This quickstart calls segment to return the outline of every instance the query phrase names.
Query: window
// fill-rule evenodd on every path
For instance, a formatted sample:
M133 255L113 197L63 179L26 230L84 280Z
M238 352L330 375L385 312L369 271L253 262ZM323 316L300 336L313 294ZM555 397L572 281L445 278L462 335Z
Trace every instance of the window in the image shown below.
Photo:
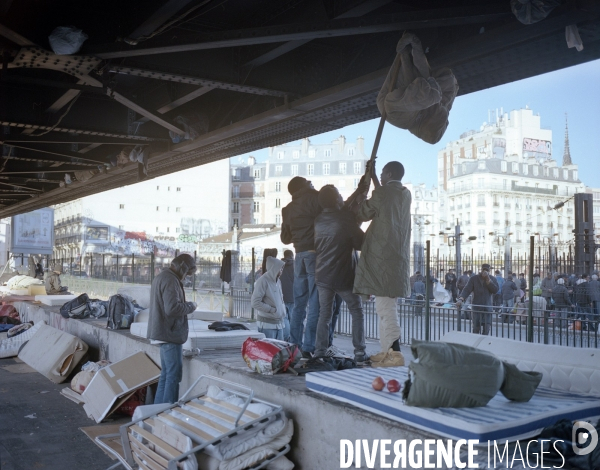
M346 163L344 162L340 162L338 167L339 173L340 174L346 174Z
M361 162L354 162L354 174L360 174L362 169L362 165Z
M239 227L239 219L235 218L233 220L233 226L237 227L238 225Z
M478 214L478 224L485 224L485 212L483 211L479 211Z
M239 186L235 185L237 186L233 186L233 196L234 198L238 198L239 196Z
M181 208L180 207L176 207L176 212L181 212Z
M463 174L465 174L467 170L467 166L466 163L464 163L460 166L462 167L461 169Z
M275 190L276 192L280 192L281 190L281 182L276 182L275 185Z
M508 189L508 183L506 179L503 179L503 189L506 189L504 190Z
M156 232L159 232L159 228L157 225L156 230Z
M170 186L166 189L169 191L170 191Z
M291 175L294 176L298 176L298 166L299 165L295 164L291 166Z
M119 207L119 209L124 209L125 207L125 205L124 204L120 204Z
M275 168L275 175L281 175L282 173L282 165L277 165Z
M253 176L254 174L254 178L259 179L261 178L261 170L259 169L254 169ZM280 166L279 168L281 168Z
M280 160L284 158L284 152L278 152L277 155L277 159L281 159Z
M478 178L478 188L484 188L484 178Z
M253 206L253 212L256 213L260 211L260 203L256 201L254 201Z
M233 206L232 211L234 213L239 213L239 202L233 202Z
M534 176L538 176L539 172L539 167L537 166L533 166L533 174Z
M522 168L523 170L523 175L528 175L528 165L526 164L524 164Z
M294 150L296 151L293 151L293 157L294 159L298 159L300 155L300 152L298 150Z
M553 176L554 178L558 178L559 176L559 172L558 168L553 168Z
M323 175L329 175L330 173L330 164L328 163L324 163L323 166Z
M156 206L156 211L159 211L159 206Z
M180 228L177 228L175 229L176 233L180 233Z
M310 149L309 152L309 158L315 158L316 156L316 150L314 149Z
M176 190L177 192L181 192L181 187L177 187Z
M168 226L166 231L167 231L168 234L170 232L170 228Z
M516 162L512 162L512 172L514 173L518 173L518 163Z
M281 216L280 214L276 214L275 217L275 221L276 225L281 225Z
M314 164L308 164L307 167L307 175L311 176L314 175Z
M477 206L480 207L485 207L485 194L478 194L477 199Z
M577 170L573 170L573 180L578 180L578 172Z
M478 232L478 239L482 241L485 240L485 229L479 229Z
M331 149L326 149L324 152L324 156L327 157L331 157Z
M119 230L124 230L124 225L119 225Z
M563 179L567 180L568 178L568 170L564 169L563 172Z
M158 186L156 186L157 191L158 191L160 187Z
M354 156L355 152L355 149L353 148L349 148L348 151L348 155L350 156Z
M281 201L278 197L276 200L275 198L275 206L276 208L280 208L281 206Z
M354 178L353 183L353 189L357 189L360 181L360 178Z
M507 163L506 161L502 161L501 164L501 171L503 172L507 172Z
M486 162L484 160L480 160L478 163L478 169L480 169L484 170L486 167Z

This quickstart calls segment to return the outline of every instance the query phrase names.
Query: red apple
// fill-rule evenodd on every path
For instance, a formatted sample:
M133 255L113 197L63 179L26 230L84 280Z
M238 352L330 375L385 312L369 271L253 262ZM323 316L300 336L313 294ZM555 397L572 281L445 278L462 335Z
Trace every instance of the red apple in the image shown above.
M379 376L375 378L372 383L372 386L374 390L379 391L383 390L386 384L382 377Z
M401 388L401 384L397 381L398 380L392 379L387 384L388 391L394 393L399 392Z

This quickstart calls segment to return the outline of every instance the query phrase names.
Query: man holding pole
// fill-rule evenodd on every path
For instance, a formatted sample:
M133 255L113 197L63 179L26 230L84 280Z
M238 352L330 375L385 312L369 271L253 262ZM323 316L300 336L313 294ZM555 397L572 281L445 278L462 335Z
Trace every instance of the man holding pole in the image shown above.
M412 197L410 191L400 183L404 175L404 167L400 162L392 161L385 165L381 174L381 184L376 177L374 158L366 172L371 174L375 188L371 198L361 203L357 216L359 221L372 221L365 234L354 283L354 292L365 296L375 295L376 310L380 323L380 336L381 352L371 356L372 367L391 367L404 365L404 358L400 350L400 329L397 311L397 298L410 296L410 247L411 225L410 209Z

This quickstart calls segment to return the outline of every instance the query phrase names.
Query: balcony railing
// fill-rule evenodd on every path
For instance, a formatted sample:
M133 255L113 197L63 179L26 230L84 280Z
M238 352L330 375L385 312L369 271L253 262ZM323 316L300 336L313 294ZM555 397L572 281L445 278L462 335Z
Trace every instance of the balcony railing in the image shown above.
M454 206L451 206L450 205L449 210L453 211L454 210Z
M495 219L493 222L493 225L500 225L500 220Z
M460 210L464 207L462 206L464 205L460 204L456 206L458 211L459 210Z
M532 227L533 223L532 225L532 222L527 222L526 225L528 227Z
M505 203L504 206L506 208L511 208L511 204L509 203Z
M516 226L521 226L522 224L522 222L520 221L518 221L516 222L515 223Z
M499 207L500 206L499 202L493 202L493 206L495 207Z
M537 226L539 227L543 227L543 223L541 222L537 222Z

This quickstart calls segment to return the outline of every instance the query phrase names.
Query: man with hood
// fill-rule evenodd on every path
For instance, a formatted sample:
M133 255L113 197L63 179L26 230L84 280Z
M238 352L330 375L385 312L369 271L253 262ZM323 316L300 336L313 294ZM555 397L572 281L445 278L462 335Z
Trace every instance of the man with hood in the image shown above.
M258 331L264 334L268 338L280 340L284 340L284 334L286 310L281 286L280 277L285 265L284 261L270 256L266 260L266 266L267 270L256 283L251 299L251 305L257 313L256 315Z
M367 362L369 358L365 351L364 318L360 296L352 292L356 265L355 250L360 250L364 234L357 224L354 214L350 211L342 209L344 202L337 189L332 185L326 185L319 191L318 200L323 212L315 219L316 282L319 295L320 309L316 338L315 357L324 357L329 346L334 300L337 293L345 301L352 318L352 340L354 348L354 357L357 364L361 365Z
M294 265L294 308L291 316L290 335L290 341L301 348L303 357L310 358L315 348L316 329L319 316L319 300L315 282L315 273L316 255L314 243L314 219L321 213L321 208L318 203L318 193L314 188L311 182L302 177L295 176L288 185L288 190L292 197L292 202L282 209L282 228L280 237L283 244L293 243L296 255ZM306 331L304 327L304 321L306 317Z
M365 234L354 283L353 292L364 296L374 295L377 314L380 322L380 336L381 352L370 357L373 366L383 367L404 366L404 358L400 350L400 328L397 310L397 298L410 296L410 269L411 205L412 197L410 192L401 182L404 175L404 166L399 162L393 161L386 164L381 171L381 184L376 176L374 163L369 170L375 188L370 198L361 204L357 216L359 221L372 221Z
M280 279L284 302L286 309L286 328L284 331L284 340L289 342L290 330L290 325L291 317L294 306L293 284L294 282L294 254L292 250L285 250L283 253L284 257L281 259L285 264Z
M182 345L188 340L188 320L187 315L195 311L196 303L186 301L183 280L196 271L196 265L193 257L187 254L182 254L173 259L169 268L165 269L156 276L151 286L148 329L147 336L151 343L160 345L161 373L154 402L155 404L166 403L175 403L179 398L179 384L182 378Z
M61 281L60 277L61 271L60 267L55 267L45 280L45 287L47 295L63 295L68 294L68 287L61 285Z

